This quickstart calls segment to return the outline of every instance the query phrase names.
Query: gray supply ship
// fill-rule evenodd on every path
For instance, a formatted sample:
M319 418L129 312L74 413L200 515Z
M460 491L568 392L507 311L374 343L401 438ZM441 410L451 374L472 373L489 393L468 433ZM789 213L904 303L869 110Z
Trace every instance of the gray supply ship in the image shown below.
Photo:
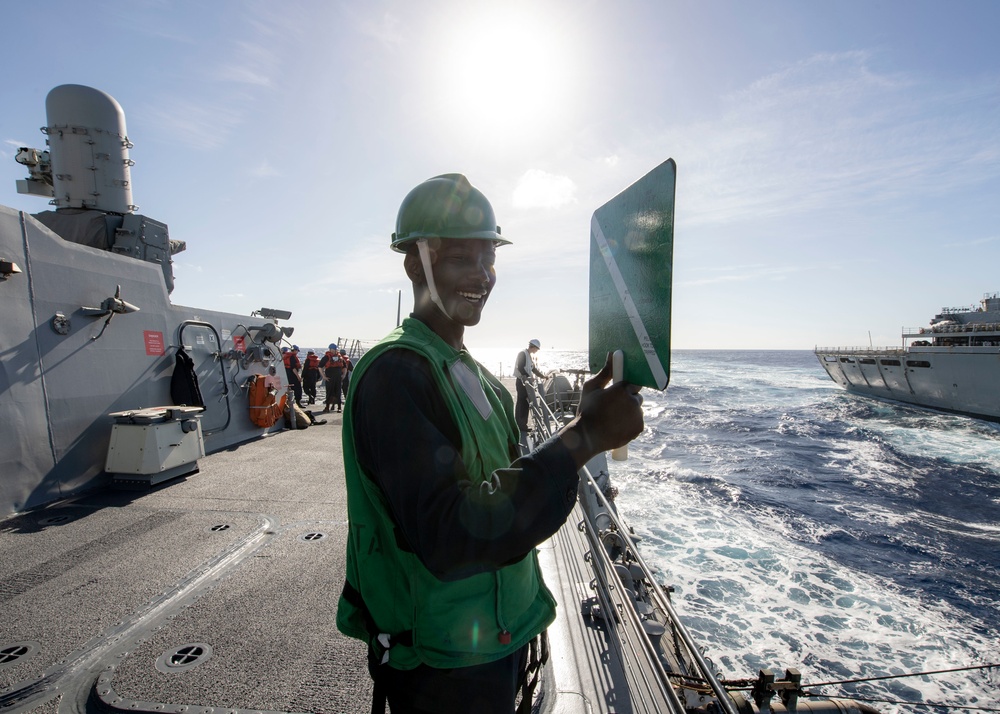
M944 308L932 318L928 327L904 328L902 332L902 346L897 348L825 347L815 349L815 355L832 380L852 393L911 404L921 407L1000 422L1000 293L987 293L976 307Z
M169 238L166 225L137 213L132 201L125 116L114 98L88 87L64 84L48 94L47 150L23 148L16 158L29 169L20 191L48 198L56 210L32 215L0 206L0 297L6 313L0 332L0 427L3 435L0 480L0 712L173 712L189 714L368 710L371 689L363 645L338 634L333 623L343 579L347 520L338 413L326 425L278 433L284 385L278 346L292 331L277 324L291 313L267 308L246 316L172 305L171 257L184 245ZM630 529L617 515L607 462L602 455L582 469L579 501L563 529L540 547L540 562L560 608L533 700L534 712L686 712L742 714L770 711L871 713L866 705L804 692L799 672L761 670L745 680L724 681L679 619L666 586L645 566ZM576 409L581 374L574 385L558 376L532 406L536 439L552 432Z

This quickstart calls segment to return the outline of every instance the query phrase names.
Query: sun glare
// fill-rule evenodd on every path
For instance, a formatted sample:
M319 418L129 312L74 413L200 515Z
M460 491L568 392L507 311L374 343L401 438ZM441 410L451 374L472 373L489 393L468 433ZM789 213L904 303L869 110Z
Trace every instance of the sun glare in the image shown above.
M448 86L443 88L445 105L460 116L468 117L470 111L474 112L478 134L496 140L515 140L530 132L542 131L555 120L564 107L571 80L569 48L565 46L566 40L544 14L530 4L481 8L476 14L463 17L449 35L441 60L446 63Z

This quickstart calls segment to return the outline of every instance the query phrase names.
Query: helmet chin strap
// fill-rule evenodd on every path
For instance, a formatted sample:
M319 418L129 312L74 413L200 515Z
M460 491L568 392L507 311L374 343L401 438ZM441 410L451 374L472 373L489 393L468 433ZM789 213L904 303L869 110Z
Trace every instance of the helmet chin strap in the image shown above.
M437 290L433 275L430 253L426 238L421 238L416 241L419 254L426 279L431 300L448 319L454 321L441 300Z

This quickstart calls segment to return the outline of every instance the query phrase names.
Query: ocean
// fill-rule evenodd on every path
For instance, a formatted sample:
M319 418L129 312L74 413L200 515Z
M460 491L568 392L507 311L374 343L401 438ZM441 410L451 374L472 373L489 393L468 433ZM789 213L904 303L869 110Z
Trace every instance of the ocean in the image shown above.
M676 610L725 678L755 677L760 668L801 670L804 685L1000 663L1000 425L851 396L832 383L810 351L678 351L672 353L670 386L664 393L644 390L645 432L630 445L628 461L610 463L620 512L641 538L640 551L661 582L673 586ZM805 689L820 693L870 699L883 713L960 710L962 706L1000 710L1000 668ZM542 351L536 356L541 370L586 367L585 353ZM517 351L474 353L488 369L509 373ZM941 703L941 708L889 702Z

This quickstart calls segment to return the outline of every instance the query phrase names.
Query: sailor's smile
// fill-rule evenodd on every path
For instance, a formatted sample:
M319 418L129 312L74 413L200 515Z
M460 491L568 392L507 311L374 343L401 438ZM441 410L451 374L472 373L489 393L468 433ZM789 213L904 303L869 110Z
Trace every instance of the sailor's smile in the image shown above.
M469 301L478 304L486 298L487 292L485 291L473 293L474 292L465 292L459 291L459 295L466 298Z
M467 326L475 325L480 321L482 311L496 282L495 265L495 247L492 241L477 239L443 239L434 251L433 271L436 287L451 319Z

